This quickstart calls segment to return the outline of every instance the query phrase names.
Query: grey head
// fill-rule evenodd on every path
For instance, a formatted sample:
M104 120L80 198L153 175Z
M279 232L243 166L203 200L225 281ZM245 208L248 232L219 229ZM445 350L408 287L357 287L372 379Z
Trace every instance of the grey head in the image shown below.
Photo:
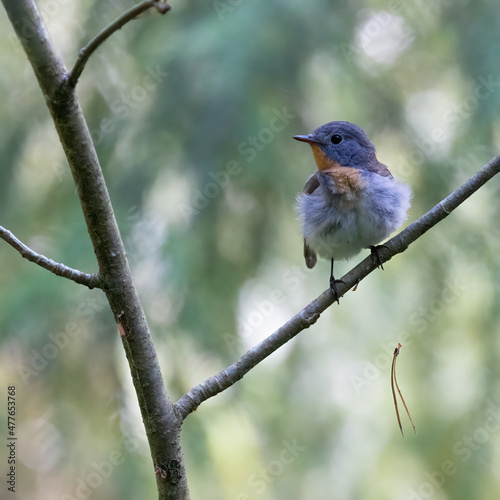
M372 165L377 165L378 163L374 146L365 133L360 127L352 123L344 121L332 121L321 126L308 135L302 135L294 136L294 139L314 145L318 145L326 156L328 158L346 167L363 168L370 170Z

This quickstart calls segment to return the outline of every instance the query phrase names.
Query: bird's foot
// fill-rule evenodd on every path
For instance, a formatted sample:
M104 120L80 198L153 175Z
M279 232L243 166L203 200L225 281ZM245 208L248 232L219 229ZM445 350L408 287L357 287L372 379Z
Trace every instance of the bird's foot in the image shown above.
M379 255L378 250L381 248L388 248L384 245L379 245L375 246L370 246L371 256L373 260L377 266L384 270L382 262Z
M334 299L339 305L339 298L336 284L339 283L341 283L345 285L345 282L342 280L336 280L333 276L331 277L330 278L330 288L334 295Z

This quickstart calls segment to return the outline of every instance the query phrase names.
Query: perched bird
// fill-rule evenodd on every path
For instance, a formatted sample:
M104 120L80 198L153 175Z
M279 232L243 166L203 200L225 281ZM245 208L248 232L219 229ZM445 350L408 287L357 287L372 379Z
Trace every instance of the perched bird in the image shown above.
M412 192L408 186L395 180L386 166L377 160L375 148L363 130L355 124L343 121L334 121L321 126L309 135L295 135L294 139L308 143L311 147L318 170L310 176L302 192L297 195L296 207L302 226L304 241L304 258L308 268L314 268L318 256L331 260L330 287L338 300L336 282L333 276L334 260L347 260L359 253L364 248L370 248L375 258L380 262L375 246L387 237L405 221L411 202Z

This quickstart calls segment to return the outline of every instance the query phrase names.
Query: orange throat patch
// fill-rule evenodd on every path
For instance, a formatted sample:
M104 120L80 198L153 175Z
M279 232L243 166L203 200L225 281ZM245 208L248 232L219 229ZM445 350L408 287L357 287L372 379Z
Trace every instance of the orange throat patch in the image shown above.
M318 145L311 143L310 145L312 149L315 161L320 172L328 173L332 178L339 193L346 194L359 191L364 187L365 183L364 179L361 176L360 170L352 167L345 167L330 158L328 158Z

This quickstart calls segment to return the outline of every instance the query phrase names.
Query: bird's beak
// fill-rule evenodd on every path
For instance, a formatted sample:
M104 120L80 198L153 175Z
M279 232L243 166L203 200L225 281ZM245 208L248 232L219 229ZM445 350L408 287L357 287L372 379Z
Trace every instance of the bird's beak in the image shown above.
M298 141L305 142L311 144L319 144L319 141L312 136L312 134L308 134L310 135L297 135L293 136L294 139Z

